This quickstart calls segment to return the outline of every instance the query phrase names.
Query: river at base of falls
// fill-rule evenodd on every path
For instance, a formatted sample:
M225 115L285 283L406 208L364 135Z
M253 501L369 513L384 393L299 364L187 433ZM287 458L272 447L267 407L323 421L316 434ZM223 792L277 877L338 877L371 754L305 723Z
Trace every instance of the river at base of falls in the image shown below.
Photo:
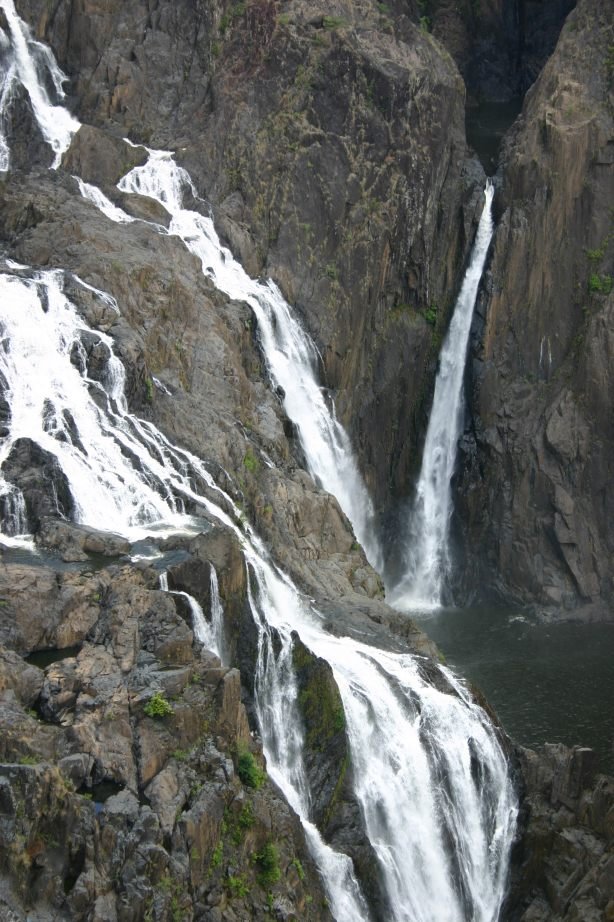
M614 670L611 665L614 646L614 623L549 622L522 609L490 605L441 610L427 613L412 612L413 618L439 646L451 666L480 688L497 713L507 733L520 745L536 748L547 742L560 742L569 746L579 744L589 746L598 753L600 770L614 773Z

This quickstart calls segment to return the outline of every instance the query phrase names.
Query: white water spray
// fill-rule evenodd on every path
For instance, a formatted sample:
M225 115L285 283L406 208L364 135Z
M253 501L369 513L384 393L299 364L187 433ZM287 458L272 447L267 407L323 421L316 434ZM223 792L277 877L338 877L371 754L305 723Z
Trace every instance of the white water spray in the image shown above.
M267 365L272 381L283 393L284 409L297 428L309 472L322 487L335 496L353 526L357 537L374 567L381 567L381 555L374 529L372 505L358 469L347 434L336 418L317 380L318 354L313 344L296 320L278 288L272 281L262 282L251 279L229 251L221 245L211 219L182 206L185 194L197 195L188 173L177 165L168 151L149 151L149 160L145 165L135 168L119 182L120 191L147 196L162 204L172 217L168 233L179 236L190 251L199 258L205 275L211 278L219 289L235 299L248 302L256 317Z
M20 435L33 439L55 456L67 479L79 520L131 536L153 527L185 529L199 525L184 510L191 507L231 530L241 544L248 569L250 604L259 635L255 699L269 771L301 818L324 880L337 922L368 920L369 914L348 857L330 850L309 820L310 800L302 754L304 745L291 653L292 631L296 630L309 648L329 661L343 699L356 795L376 855L391 922L495 922L502 899L516 807L504 756L485 715L451 676L447 676L450 693L435 690L423 676L419 658L380 651L347 638L333 638L322 629L322 617L271 562L266 549L226 494L219 489L199 458L173 445L153 425L128 413L123 394L124 373L107 337L86 327L65 295L60 272L36 273L22 266L0 276L7 399L10 405L9 434L2 444L0 464ZM106 358L92 377L88 349L94 337ZM174 231L189 244L188 215L181 208ZM194 250L205 260L196 212ZM226 258L218 243L216 252L222 276ZM247 300L261 305L259 290L247 292ZM46 404L37 378L46 381ZM164 185L171 202L174 185Z
M2 314L7 361L3 373L10 376L11 421L17 417L13 408L25 406L23 392L34 391L20 416L17 432L36 436L58 459L84 522L132 536L135 509L148 511L150 526L188 528L194 521L178 510L178 498L198 504L206 515L231 530L242 544L250 581L250 602L259 634L256 703L269 771L303 820L326 885L334 915L339 921L369 919L368 911L347 856L331 851L310 822L310 799L302 757L304 739L292 662L292 631L297 631L308 647L329 662L341 693L346 716L356 795L378 860L392 922L429 922L433 920L494 922L503 896L508 855L514 828L515 805L504 756L485 714L460 693L438 691L426 682L416 657L386 653L346 638L334 638L323 632L321 617L269 560L267 551L249 525L239 527L240 513L229 497L219 490L198 458L172 445L154 426L126 413L118 382L123 380L109 345L107 401L92 400L100 385L69 361L83 325L61 288L61 273L38 273L29 281L6 274L0 277ZM37 346L37 335L46 343L46 392L57 418L62 408L71 407L71 440L58 440L44 430L45 409L35 380L40 377L37 364L19 360L19 352ZM107 440L128 450L112 456L118 477L109 481ZM220 505L199 492L195 484L216 492ZM273 644L273 630L282 643ZM13 428L6 444L13 444Z
M433 401L425 442L422 464L411 516L404 574L398 583L389 588L386 600L399 610L434 609L441 605L443 588L450 566L448 543L452 507L451 484L463 422L463 381L471 322L478 289L493 231L492 206L494 188L488 180L485 192L485 202L470 260L455 307L451 323L442 348Z
M45 88L45 79L50 80L57 101L61 101L65 96L63 84L67 79L58 66L50 50L32 38L28 27L17 15L13 0L0 0L0 8L3 12L9 29L9 37L0 28L0 75L3 79L3 86L0 98L0 170L9 169L10 156L5 133L5 125L8 109L19 84L28 92L34 116L44 138L54 152L53 169L59 166L62 156L80 125L62 105L54 104Z

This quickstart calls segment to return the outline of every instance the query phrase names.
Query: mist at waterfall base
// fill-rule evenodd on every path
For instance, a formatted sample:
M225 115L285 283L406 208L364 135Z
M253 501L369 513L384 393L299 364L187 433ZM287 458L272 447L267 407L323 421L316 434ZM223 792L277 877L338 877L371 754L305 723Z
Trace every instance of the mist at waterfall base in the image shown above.
M125 370L115 355L111 338L88 327L66 293L65 281L80 285L106 305L122 310L108 294L59 269L41 271L7 261L0 276L3 337L2 369L9 412L1 459L4 463L25 439L39 445L54 462L55 484L67 487L74 520L135 538L159 528L178 530L198 528L198 516L229 530L241 545L248 576L248 598L258 634L255 703L269 772L301 818L338 922L366 921L371 916L348 857L329 848L309 820L310 793L303 762L304 737L292 660L293 632L297 630L307 647L329 662L343 701L356 797L367 836L374 848L389 922L495 922L505 893L509 853L515 828L516 804L503 753L489 720L451 673L438 666L438 688L428 681L419 657L391 653L325 632L320 613L275 566L259 538L227 494L218 487L201 459L171 443L154 425L129 413L124 394ZM313 389L309 401L298 401L293 411L318 440L323 455L307 455L313 476L325 483L327 478L350 504L354 519L368 526L369 504L352 478L356 469L349 445L325 403L315 378L314 357L304 336L294 330L290 309L272 284L254 283L220 246L210 220L183 207L183 196L192 183L167 152L150 151L149 162L124 179L123 191L153 195L172 214L171 232L202 260L203 268L224 291L248 301L257 317L272 380ZM54 145L53 102L36 82L49 66L48 58L32 59L38 48L16 16L12 0L1 0L13 40L8 42L8 64L28 93L39 128L55 152L54 167L58 166L74 126ZM2 481L6 529L18 541L28 526L28 509L18 484ZM78 189L109 219L122 222L122 214L107 207L106 200L81 184ZM196 632L213 646L219 641L202 621L204 614L188 597ZM106 360L95 370L90 368L83 342L97 337ZM292 333L281 343L275 334L267 338L267 326ZM166 232L151 224L152 234Z

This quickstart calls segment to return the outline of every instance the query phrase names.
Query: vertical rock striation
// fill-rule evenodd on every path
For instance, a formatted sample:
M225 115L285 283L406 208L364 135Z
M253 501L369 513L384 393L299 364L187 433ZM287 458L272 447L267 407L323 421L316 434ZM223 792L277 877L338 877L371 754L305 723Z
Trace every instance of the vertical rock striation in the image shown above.
M594 602L593 613L612 599L612 551L614 547L612 484L614 380L611 359L614 342L614 298L612 294L614 262L614 125L612 101L614 23L611 8L592 0L583 0L569 17L554 54L525 100L523 112L504 149L499 221L485 299L479 309L483 326L471 370L473 385L473 428L465 443L464 466L460 478L458 506L477 564L467 562L466 585L482 578L524 600L570 608Z

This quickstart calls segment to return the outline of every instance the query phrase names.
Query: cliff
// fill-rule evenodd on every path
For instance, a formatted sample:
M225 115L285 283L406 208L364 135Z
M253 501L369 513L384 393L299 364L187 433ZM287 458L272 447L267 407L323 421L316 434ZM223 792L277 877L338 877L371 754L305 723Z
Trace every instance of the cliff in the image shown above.
M479 307L471 369L473 428L463 447L465 454L460 479L458 513L475 552L478 547L477 567L467 560L466 585L484 579L521 599L554 606L563 614L588 605L591 615L610 617L612 596L612 407L614 396L611 364L613 243L611 206L613 189L612 12L599 3L582 2L568 18L555 51L525 101L523 111L503 149L498 204L500 216L485 293Z
M168 226L168 215L149 199L119 193L116 181L146 156L121 138L175 151L212 207L216 223L251 275L271 274L303 319L321 351L322 374L350 431L383 523L409 488L418 460L440 344L472 238L484 174L464 144L465 87L452 58L420 22L421 4L271 2L118 2L18 0L17 7L70 75L69 102L84 123L56 172L23 97L14 102L9 129L15 169L0 183L0 237L7 257L35 267L63 267L62 282L88 324L110 334L126 369L129 407L200 457L262 535L275 560L320 607L330 629L388 649L436 659L437 650L411 622L386 608L381 586L337 503L306 476L296 435L269 383L251 311L216 290L178 239L149 224L113 224L80 195L75 175L96 185L131 216ZM229 529L159 545L171 558L169 586L209 606L211 566L220 574L230 669L202 650L182 597L159 592L159 572L126 556L135 550L119 539L69 526L70 496L54 461L23 438L2 469L22 490L43 562L5 557L0 605L0 690L3 728L0 757L1 908L19 918L32 908L43 919L330 919L330 912L297 817L265 772L253 714L257 637L247 604L246 569ZM561 609L611 599L611 292L611 15L594 0L584 0L570 19L505 149L499 197L500 221L471 364L472 414L458 490L458 526L472 552L464 567L466 591L478 585ZM539 920L580 912L551 881L562 864L597 893L595 913L608 906L609 787L591 815L580 789L553 783L558 766L540 769L526 755L523 770L533 808L518 862L531 867L530 887L515 879L509 912ZM351 784L347 732L332 671L296 639L294 657L314 811L326 839L351 854L375 918L386 919L387 907ZM455 46L450 4L433 4L430 24L468 76L498 5L485 3L475 42L467 28ZM572 802L564 827L589 826L600 841L569 859L557 811L561 794ZM95 382L107 357L101 343L84 338L79 358ZM117 317L80 279L113 295L122 309ZM509 64L503 95L525 86ZM537 68L525 58L523 80Z

